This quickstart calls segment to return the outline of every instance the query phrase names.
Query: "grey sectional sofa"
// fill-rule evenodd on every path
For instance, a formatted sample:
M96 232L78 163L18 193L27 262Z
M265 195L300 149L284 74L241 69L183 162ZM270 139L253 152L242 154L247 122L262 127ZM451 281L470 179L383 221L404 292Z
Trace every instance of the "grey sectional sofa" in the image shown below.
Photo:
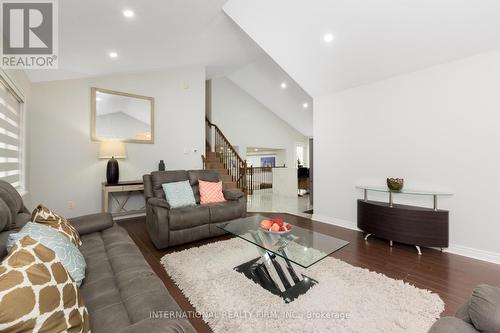
M209 170L178 170L176 171L156 171L143 176L144 184L144 194L146 202L146 218L147 230L152 241L157 248L161 249L187 243L205 238L223 235L224 233L217 225L246 215L246 199L241 191L224 191L226 202L214 204L200 205L200 198L198 180L215 181L220 181L219 173ZM197 206L171 209L165 198L162 184L172 182L183 181L189 180L196 200Z
M85 280L80 288L85 303L89 312L91 331L95 333L136 333L149 332L153 333L166 332L196 332L188 320L168 317L163 314L180 313L180 308L168 292L162 282L154 273L129 235L126 230L114 223L110 214L102 213L70 219L71 224L79 231L83 243L80 249L86 261L87 266ZM9 234L21 228L31 217L24 205L18 192L7 183L0 181L0 248L1 252L0 261L5 255L5 245ZM158 315L163 318L153 318Z
M488 285L478 285L473 291L470 300L459 309L454 317L444 317L438 320L430 329L428 333L476 333L481 332L496 333L500 332L500 288L495 287Z

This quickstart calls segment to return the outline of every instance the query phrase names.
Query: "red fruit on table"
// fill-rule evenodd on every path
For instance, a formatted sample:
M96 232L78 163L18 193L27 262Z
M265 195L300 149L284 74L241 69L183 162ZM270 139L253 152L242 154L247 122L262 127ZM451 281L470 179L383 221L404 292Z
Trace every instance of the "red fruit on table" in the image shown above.
M280 227L283 226L283 219L280 217L276 218L276 221L275 221Z
M268 220L262 220L260 224L261 228L266 229L264 230L269 230L271 227L273 223L272 221Z
M276 232L278 232L280 228L278 224L274 223L271 227L271 231Z
M290 230L291 229L291 225L288 223L286 223L284 227L287 229L285 230Z
M280 227L279 231L282 232L286 231L287 230L284 226L280 226Z

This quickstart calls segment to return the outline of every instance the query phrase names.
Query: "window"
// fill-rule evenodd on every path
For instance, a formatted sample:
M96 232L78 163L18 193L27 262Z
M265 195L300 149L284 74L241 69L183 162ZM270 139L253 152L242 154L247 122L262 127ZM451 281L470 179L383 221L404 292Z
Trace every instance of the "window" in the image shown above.
M0 179L12 184L21 194L24 190L23 153L23 113L22 115L23 104L22 100L14 91L4 78L0 75Z

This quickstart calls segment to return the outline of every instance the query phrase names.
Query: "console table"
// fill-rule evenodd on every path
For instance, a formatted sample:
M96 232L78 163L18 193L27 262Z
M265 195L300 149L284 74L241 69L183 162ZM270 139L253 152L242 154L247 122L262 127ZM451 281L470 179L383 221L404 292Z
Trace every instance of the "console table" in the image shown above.
M438 197L443 196L451 196L453 193L445 192L410 190L394 191L381 187L357 186L356 188L363 190L364 195L364 199L358 199L357 206L357 224L358 228L366 232L365 240L373 234L379 237L390 241L390 246L392 246L394 241L415 246L420 256L421 250L420 246L445 248L448 247L448 241L449 211L438 209ZM421 195L433 197L433 207L429 208L397 204L393 202L394 196L399 194L406 195ZM388 202L372 201L368 200L368 191L384 192L388 194Z
M143 213L145 213L145 208L131 210L127 210L125 206L130 198L132 193L137 192L143 193L144 185L142 180L137 180L133 181L123 181L116 184L109 184L105 182L102 183L102 212L109 212L109 200L110 196L117 202L119 206L117 211L111 212L113 216L122 216ZM124 193L126 194L125 198L120 201L113 194L115 193Z

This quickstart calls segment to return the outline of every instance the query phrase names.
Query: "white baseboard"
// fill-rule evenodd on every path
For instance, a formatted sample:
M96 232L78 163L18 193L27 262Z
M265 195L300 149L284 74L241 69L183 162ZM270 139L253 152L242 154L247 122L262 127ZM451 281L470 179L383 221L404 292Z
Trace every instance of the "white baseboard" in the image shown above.
M450 253L468 257L497 264L500 264L500 254L488 251L478 249L460 245L454 244L450 244L450 246L443 251Z
M478 249L455 244L450 244L448 248L444 249L444 252L450 253L467 257L497 264L500 264L500 253L496 253ZM357 231L362 231L357 228L357 224L355 222L316 214L312 214L312 219L316 221L338 226Z
M338 226L349 229L357 231L361 231L361 230L357 228L357 224L353 222L346 220L316 214L312 214L312 219L316 221L325 223Z

